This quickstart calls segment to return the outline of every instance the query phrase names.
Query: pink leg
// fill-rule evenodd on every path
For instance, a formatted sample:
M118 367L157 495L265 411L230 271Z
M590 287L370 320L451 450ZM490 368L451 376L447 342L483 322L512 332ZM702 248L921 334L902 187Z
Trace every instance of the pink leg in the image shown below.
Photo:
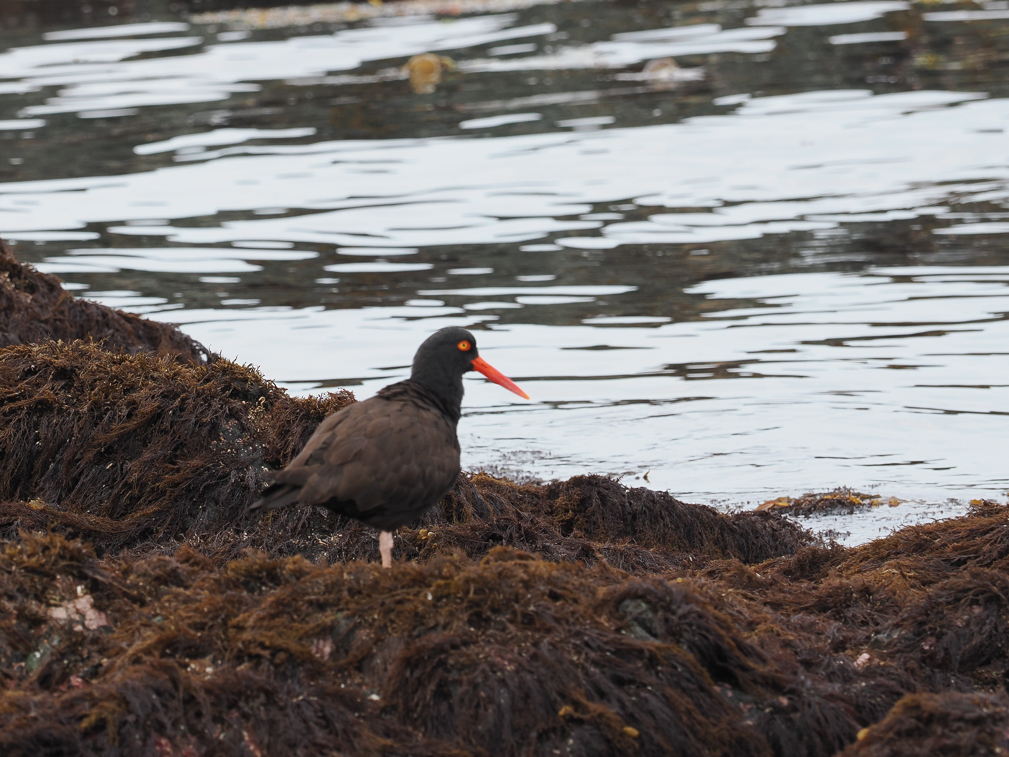
M393 533L386 531L381 531L379 539L380 550L383 568L392 568Z

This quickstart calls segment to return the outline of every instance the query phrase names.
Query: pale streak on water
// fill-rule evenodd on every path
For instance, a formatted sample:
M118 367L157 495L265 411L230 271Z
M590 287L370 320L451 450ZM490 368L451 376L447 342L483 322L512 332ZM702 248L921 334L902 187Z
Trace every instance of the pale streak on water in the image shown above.
M438 137L315 140L316 124L284 121L284 128L209 126L134 146L136 156L171 156L154 169L0 183L0 233L85 297L180 324L202 343L302 393L347 383L361 399L406 374L413 349L426 334L447 324L477 327L482 353L534 397L528 404L481 380L469 381L461 433L465 466L556 478L594 471L726 508L844 484L912 502L820 525L850 532L854 543L902 522L960 512L971 497L1001 497L1009 486L1005 451L1009 437L1009 256L988 255L986 263L875 265L867 252L857 268L829 267L854 258L831 246L855 224L931 224L946 243L1009 231L999 212L1009 199L1009 100L981 91L834 89L766 95L745 92L713 98L708 112L668 123L613 125L613 117L547 118L530 97L448 116L448 131ZM95 30L51 32L45 42L0 52L0 101L45 92L14 112L0 110L0 129L36 130L45 139L47 118L132 117L149 106L224 101L283 79L290 87L360 83L368 76L333 77L367 63L434 50L453 53L464 76L587 69L612 71L666 55L767 55L794 28L819 27L826 44L850 46L899 43L900 35L866 26L911 7L905 2L855 2L757 10L735 29L713 23L622 31L587 45L543 44L560 26L510 13L446 22L423 18L279 39L207 43L208 30L171 21L97 38ZM735 278L696 279L681 255L710 256L798 233L811 241L779 275L741 266ZM392 281L409 297L330 307L311 302L312 293L367 286ZM298 270L303 279L297 304L261 299L256 277ZM626 250L648 249L655 278L668 288L668 299L622 277ZM536 41L503 54L482 48L508 40ZM125 275L148 283L143 291L120 288ZM530 132L497 136L496 128L519 124ZM445 248L461 250L450 266L439 254ZM374 80L396 79L396 69L384 69Z

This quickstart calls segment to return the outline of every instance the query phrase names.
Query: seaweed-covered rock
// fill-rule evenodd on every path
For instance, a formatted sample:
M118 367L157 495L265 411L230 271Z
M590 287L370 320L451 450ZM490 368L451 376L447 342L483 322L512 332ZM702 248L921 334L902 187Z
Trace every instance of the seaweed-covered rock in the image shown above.
M787 581L780 572L794 555L747 567L732 559L661 575L631 575L601 562L592 566L548 561L508 547L492 547L481 560L443 553L385 570L374 563L325 564L253 551L222 565L184 545L174 553L100 559L86 546L56 535L23 534L0 550L0 684L6 692L0 706L0 752L7 754L231 754L608 755L614 754L723 756L996 755L1007 747L1009 700L1004 695L950 690L974 685L966 674L940 681L917 664L916 651L884 634L932 608L928 589L915 590L879 605L876 614L851 614L850 605L871 601L875 567L853 549L820 579ZM977 553L998 514L978 512L944 524L952 540ZM948 638L964 625L957 614L933 612L931 631ZM852 589L847 611L831 607L822 596L838 597L846 581ZM990 665L1004 650L977 659Z
M57 277L39 272L34 267L18 262L8 247L0 239L0 347L42 342L46 340L93 340L108 350L134 353L146 351L172 356L175 360L197 364L205 363L211 356L206 348L171 325L143 319L139 316L76 298L65 290Z
M636 578L601 564L593 568L541 561L526 553L498 547L478 563L456 555L384 570L374 564L321 565L253 553L220 568L185 546L174 555L100 562L88 549L57 536L24 536L0 554L0 652L8 694L0 711L0 747L5 754L58 753L141 755L155 753L314 754L605 755L828 755L850 742L866 722L856 714L857 689L845 690L764 641L745 621L735 600L694 579ZM844 654L826 654L820 668L847 665ZM79 606L91 609L92 621L67 609Z
M0 534L12 539L20 528L55 529L90 540L100 554L128 549L174 551L182 538L220 563L253 546L279 556L294 554L342 562L374 556L375 531L320 509L295 509L250 515L245 512L262 487L264 471L285 465L325 417L354 399L349 392L304 399L292 398L252 369L219 359L207 365L188 365L156 353L110 353L91 342L49 342L0 349ZM728 557L749 563L792 553L814 541L810 534L777 514L723 515L708 507L684 504L666 494L627 488L607 478L586 476L548 485L521 486L482 475L461 479L447 498L413 529L404 529L397 545L399 558L424 560L455 549L477 560L498 544L520 548L554 560L609 564L629 571L660 571Z
M722 514L707 506L682 503L668 494L641 488L630 488L604 476L576 476L560 483L520 485L481 474L460 481L448 496L420 522L420 530L400 532L396 553L411 559L424 559L449 547L477 559L499 544L532 552L550 560L604 563L632 572L657 572L674 568L697 567L710 560L733 559L749 564L792 553L814 542L814 538L799 526L777 514L754 513Z
M220 360L198 367L149 353L109 353L93 343L45 343L0 349L0 526L6 539L0 563L0 754L263 754L578 755L641 754L817 756L893 743L899 736L855 739L894 718L894 704L910 693L991 690L1005 681L1009 508L982 501L964 518L909 528L855 550L825 544L776 513L724 514L600 477L582 476L546 485L519 485L484 475L464 476L440 505L396 538L400 563L389 572L372 563L377 551L374 531L317 509L289 509L262 517L245 513L266 468L284 465L325 415L351 400L350 394L295 400L252 370ZM912 728L954 733L956 744L998 733L1001 701L957 699L954 722L925 707ZM94 549L58 533L90 539Z
M4 755L487 755L741 755L792 757L1003 754L1009 746L1009 700L1000 692L1009 678L1009 506L979 501L965 518L911 527L853 550L821 542L774 509L730 515L596 475L526 486L481 474L460 477L452 491L414 527L398 531L394 570L378 568L375 531L314 507L248 514L266 470L285 466L325 416L354 400L350 392L295 399L251 369L218 358L206 364L167 331L148 331L130 316L72 300L53 279L18 265L1 249L0 312L5 347L0 348L0 550L0 753ZM864 504L856 494L840 489L811 505Z
M0 349L0 532L12 537L20 526L41 529L51 526L90 539L101 552L134 546L146 539L172 539L180 533L213 534L241 522L246 510L262 486L263 466L281 466L324 417L354 399L348 391L313 400L295 400L253 370L221 359L207 365L183 364L164 354L109 352L90 342L49 342Z
M347 754L377 756L400 750L425 757L458 757L462 752L381 717L381 708L360 686L344 684L320 663L307 671L239 651L244 663L233 664L205 651L231 644L227 614L252 611L270 596L242 589L243 565L220 573L206 559L184 548L175 555L119 565L100 564L88 548L54 535L39 539L26 534L19 543L6 545L0 557L0 687L0 754L11 757L47 755L168 755L207 754L234 755ZM311 574L295 561L284 567L287 580ZM71 608L91 607L91 622ZM305 629L295 626L294 639Z

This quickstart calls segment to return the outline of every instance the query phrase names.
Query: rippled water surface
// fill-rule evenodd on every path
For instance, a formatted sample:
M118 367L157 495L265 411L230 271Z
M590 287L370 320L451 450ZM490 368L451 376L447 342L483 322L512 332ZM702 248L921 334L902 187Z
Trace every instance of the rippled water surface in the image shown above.
M918 4L896 0L803 5L731 0L624 5L587 1L537 5L530 0L483 0L462 15L445 15L448 5L342 6L180 16L155 2L111 23L12 24L0 36L0 231L20 257L62 277L81 296L178 324L213 350L248 363L300 393L349 385L360 399L404 375L416 344L435 328L454 323L476 329L483 354L533 395L528 404L481 379L469 381L462 433L465 466L550 479L585 472L610 473L693 500L732 505L843 484L913 501L859 529L959 509L946 501L1001 496L1009 485L1009 253L1009 4Z

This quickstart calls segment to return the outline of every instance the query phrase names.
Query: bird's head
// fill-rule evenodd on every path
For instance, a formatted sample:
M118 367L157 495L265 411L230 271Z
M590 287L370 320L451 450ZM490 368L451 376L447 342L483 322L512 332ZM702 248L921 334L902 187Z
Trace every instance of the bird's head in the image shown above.
M464 373L473 370L478 371L491 381L500 385L525 399L529 399L528 395L506 376L491 366L479 356L475 336L469 331L459 327L447 327L437 331L422 343L418 349L413 361L412 378L427 384L436 383L440 380L459 380Z

